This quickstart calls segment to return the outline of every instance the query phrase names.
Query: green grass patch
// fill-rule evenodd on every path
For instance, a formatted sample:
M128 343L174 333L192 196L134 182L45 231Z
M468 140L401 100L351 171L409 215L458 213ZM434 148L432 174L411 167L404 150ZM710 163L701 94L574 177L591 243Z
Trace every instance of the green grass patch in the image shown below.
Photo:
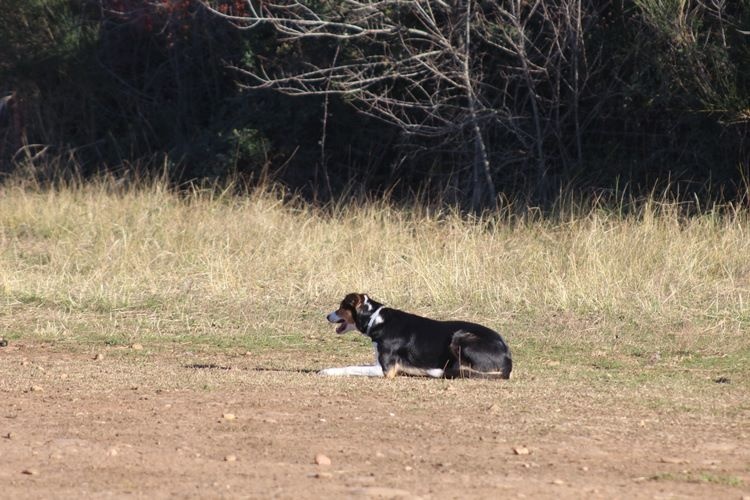
M648 477L653 481L671 481L680 482L699 483L721 485L732 487L739 488L744 486L744 481L740 478L735 476L719 474L711 472L680 472L676 473L670 472L664 472Z
M692 353L682 359L680 364L686 368L710 371L714 372L739 373L747 372L750 368L750 346L746 347L742 347L735 351L722 354L712 354Z

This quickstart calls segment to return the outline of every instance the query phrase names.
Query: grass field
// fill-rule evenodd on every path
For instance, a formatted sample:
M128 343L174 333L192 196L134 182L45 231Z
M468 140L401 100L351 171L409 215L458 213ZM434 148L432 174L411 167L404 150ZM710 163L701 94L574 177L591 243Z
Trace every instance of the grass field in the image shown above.
M454 211L376 201L315 207L268 188L241 197L206 189L176 194L159 182L130 189L105 181L46 190L11 181L0 189L0 335L26 353L4 358L10 368L44 353L46 378L58 368L68 373L98 352L134 377L155 373L140 384L166 390L210 391L220 400L228 374L182 378L182 353L191 352L194 367L247 369L240 382L252 388L279 372L280 390L303 395L323 383L323 391L347 399L366 392L366 404L375 405L373 381L320 381L306 371L370 361L371 347L361 335L335 336L324 318L348 291L366 292L389 305L438 318L472 319L501 330L514 353L514 375L505 386L514 408L504 418L528 417L527 438L547 436L579 424L611 435L619 427L613 413L635 416L636 426L653 418L680 423L699 442L716 429L729 429L725 442L739 442L750 434L750 214L746 208L723 207L687 215L684 205L656 200L616 205L567 203L550 217L509 207L495 215L467 216ZM732 449L722 466L669 464L644 476L651 485L694 485L734 497L748 489L747 453ZM450 382L400 379L406 394L389 385L384 397L418 413L438 409ZM451 393L456 405L464 410L496 408L491 384L463 381L473 394ZM82 366L76 390L92 393L124 390L119 379ZM0 390L22 402L37 375L21 370L0 382ZM434 479L434 471L408 483L411 493L440 498L459 495L429 493L423 486ZM683 454L692 440L671 451ZM544 415L556 423L545 428Z
M506 214L469 219L451 211L400 208L381 202L316 209L302 203L283 202L280 194L262 190L248 197L222 196L211 191L176 195L159 184L126 191L103 183L59 190L36 190L10 185L0 191L0 292L2 296L2 326L5 337L52 341L74 348L90 344L126 345L135 341L152 345L185 344L213 348L331 353L339 344L322 318L348 291L366 291L390 305L441 318L465 317L488 323L508 335L520 361L552 358L577 365L604 364L629 374L658 353L660 365L676 370L700 370L747 379L750 355L750 224L745 209L682 218L677 204L644 203L627 215L603 207L568 209L554 219Z

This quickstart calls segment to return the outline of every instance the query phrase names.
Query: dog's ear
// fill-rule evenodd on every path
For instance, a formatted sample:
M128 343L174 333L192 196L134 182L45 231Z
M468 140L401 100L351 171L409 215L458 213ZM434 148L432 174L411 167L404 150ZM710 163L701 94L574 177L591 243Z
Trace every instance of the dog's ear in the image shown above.
M343 300L341 304L342 308L346 308L352 311L352 312L356 312L361 309L362 306L365 302L365 295L357 293L349 293Z

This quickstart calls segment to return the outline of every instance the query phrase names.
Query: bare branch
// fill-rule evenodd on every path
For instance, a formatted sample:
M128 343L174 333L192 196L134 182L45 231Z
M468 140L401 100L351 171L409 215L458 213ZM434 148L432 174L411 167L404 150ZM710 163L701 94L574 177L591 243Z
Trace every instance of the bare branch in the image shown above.
M394 125L404 133L430 139L443 145L450 144L465 154L473 181L467 188L475 208L495 199L494 177L499 167L492 163L493 154L501 153L488 147L485 139L491 133L502 133L522 157L516 161L533 165L542 184L547 170L547 145L550 140L561 142L566 121L573 120L577 138L586 121L578 116L577 103L586 80L588 62L582 44L581 0L560 0L548 3L541 0L498 0L494 2L429 0L345 0L317 6L296 0L248 1L247 15L237 16L211 11L242 29L251 29L262 25L274 29L279 39L299 48L314 40L329 40L339 45L329 63L304 59L287 67L282 60L256 58L258 67L234 68L247 79L249 88L268 88L292 95L340 95L363 113Z

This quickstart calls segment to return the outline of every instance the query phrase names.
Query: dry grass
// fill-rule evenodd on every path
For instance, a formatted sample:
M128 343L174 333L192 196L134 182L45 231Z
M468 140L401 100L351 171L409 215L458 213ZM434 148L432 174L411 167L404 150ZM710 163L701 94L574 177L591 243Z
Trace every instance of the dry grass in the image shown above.
M105 182L55 189L30 188L11 182L0 188L0 331L4 337L54 341L71 348L141 342L160 350L174 344L199 349L225 349L271 353L278 363L301 363L313 368L336 361L356 362L369 356L370 348L363 339L334 337L322 316L348 291L366 291L391 305L440 318L472 318L502 330L514 349L519 369L543 370L560 362L575 375L615 375L635 383L643 369L655 366L682 373L706 373L706 377L726 376L746 386L750 367L750 224L747 210L712 211L686 218L677 204L646 202L633 209L599 207L563 209L555 218L513 215L511 210L492 216L470 218L451 211L399 207L384 201L317 209L300 202L286 202L280 193L265 189L241 198L206 190L177 195L158 183L126 190ZM309 353L306 358L293 358L299 352Z

